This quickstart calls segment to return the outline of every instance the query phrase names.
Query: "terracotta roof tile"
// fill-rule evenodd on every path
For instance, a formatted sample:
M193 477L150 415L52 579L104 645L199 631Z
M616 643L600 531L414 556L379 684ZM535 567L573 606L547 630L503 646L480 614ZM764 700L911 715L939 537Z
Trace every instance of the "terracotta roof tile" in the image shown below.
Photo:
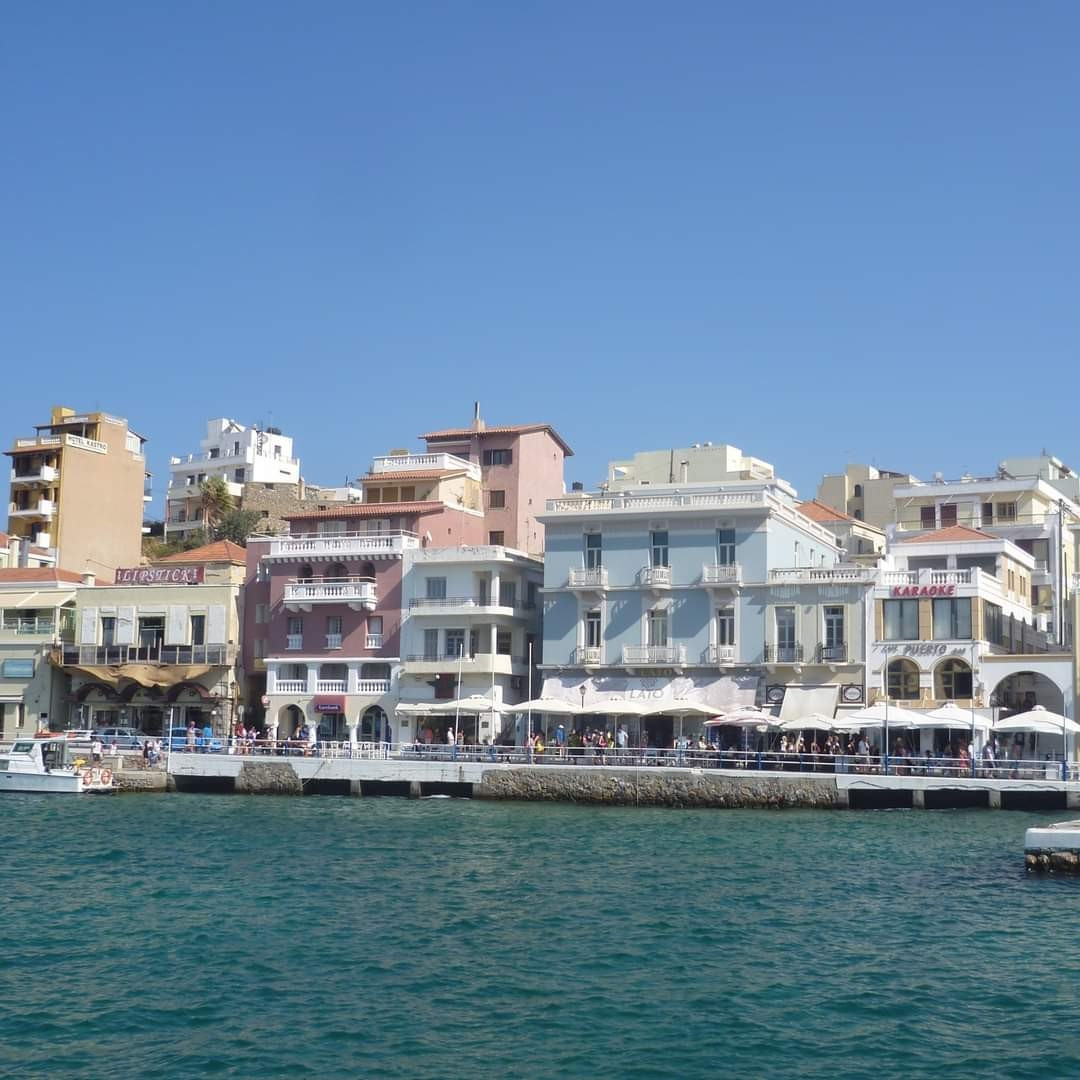
M48 567L35 568L29 567L18 567L14 568L0 568L0 583L16 583L20 582L35 583L50 583L54 584L63 583L80 584L82 579L80 575L70 571Z
M363 518L438 512L449 508L444 503L435 501L414 501L410 502L368 503L343 504L322 510L307 511L282 516L289 521L301 521L338 518Z
M1001 539L994 534L974 529L961 525L954 525L902 540L901 543L971 542L997 539Z
M856 521L859 520L818 500L814 499L799 504L798 509L805 516L817 522L838 521Z
M466 469L445 469L443 470L422 470L374 473L370 472L360 479L365 483L373 481L392 483L402 480L425 479L436 479L464 473Z
M429 441L459 440L490 435L521 434L546 430L563 449L565 456L572 456L574 452L551 425L542 423L526 424L487 426L479 430L471 427L445 429L426 433L419 436L422 440Z
M154 564L163 563L169 564L182 563L230 563L238 565L246 565L246 549L230 540L213 542L187 551L180 552L154 560Z

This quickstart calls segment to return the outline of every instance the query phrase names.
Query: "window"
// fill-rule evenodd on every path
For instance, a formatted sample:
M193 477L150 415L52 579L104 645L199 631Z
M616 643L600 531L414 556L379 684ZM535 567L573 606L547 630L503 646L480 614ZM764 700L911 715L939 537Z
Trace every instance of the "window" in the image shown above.
M594 609L587 612L585 616L585 647L597 649L602 646L602 630L601 613L599 609Z
M883 600L883 635L885 641L912 640L919 640L918 601L913 599Z
M219 458L220 454L220 448L214 447L209 449L208 457L211 459L215 459Z
M504 531L500 530L492 530L494 531L489 531L488 538L489 545L496 546L503 546L505 541Z
M650 532L651 567L667 567L669 563L668 531L664 530Z
M853 490L853 498L863 498L863 488L861 484L855 484Z
M340 648L342 643L342 616L327 616L326 621L326 644L327 648Z
M138 635L140 648L147 649L157 649L162 645L164 637L164 618L159 616L140 618L138 624Z
M943 700L971 699L973 682L971 668L961 660L950 659L939 664L934 673L935 698Z
M400 490L400 500L403 502L411 502L416 500L416 489L414 485L410 485L408 486L402 486Z
M717 613L717 645L722 646L731 646L735 644L735 610L733 606L720 608Z
M282 455L282 446L279 444L275 444L273 447L273 457L276 459L280 459Z
M506 504L505 495L505 490L500 489L489 491L489 508L494 509L500 509L505 508Z
M469 634L469 655L475 657L480 651L480 633L478 628L471 628Z
M370 649L375 648L381 648L383 643L383 616L379 615L371 615L367 617L366 628L366 634L365 647Z
M934 528L936 524L936 514L934 505L924 506L920 506L920 526L923 528Z
M303 619L298 616L290 616L287 621L287 638L286 647L292 649L298 649L303 647Z
M434 660L438 658L438 651L439 631L436 629L424 629L424 640L423 655L425 660Z
M716 529L717 564L723 566L732 566L735 562L735 529Z
M425 579L425 595L427 599L445 599L447 594L446 590L447 586L447 579L444 577L429 577Z
M653 609L648 616L648 645L652 647L664 647L668 645L668 613L666 609Z
M491 466L508 465L512 464L512 450L508 449L490 449L482 451L482 466Z
M190 618L190 644L198 646L206 645L205 636L206 616L203 614L193 614Z
M936 598L932 601L933 609L933 639L938 640L971 639L972 635L971 616L971 598Z
M496 631L496 653L499 655L512 655L512 632L508 629L501 629Z
M245 468L234 468L233 478L235 483L243 483L245 479Z
M232 456L239 456L241 452L241 441L234 441L232 447Z
M957 504L942 504L940 508L940 514L941 528L957 525Z
M897 659L890 662L887 669L887 695L890 699L903 700L916 700L920 697L919 686L919 670L917 665L912 661L904 659Z
M992 523L993 513L993 504L990 502L985 502L981 504L981 522L984 527L989 525Z
M589 569L598 569L602 567L602 535L598 533L587 533L584 537L584 547L585 567Z
M264 519L268 519L270 515L268 510L260 510L260 517Z
M844 606L829 606L824 607L824 644L827 652L838 652L843 650L844 644Z
M793 606L775 607L776 642L778 653L794 651L796 643L795 610Z
M508 607L516 607L516 583L513 581L501 581L499 592L499 606Z
M984 637L989 641L996 644L1003 644L1003 615L1002 608L998 605L987 602L984 605Z
M997 519L999 523L1004 522L1015 522L1017 519L1017 504L1014 502L998 502L996 506Z
M257 659L261 659L265 657L267 652L267 640L264 638L255 638L253 641L253 657Z
M115 645L116 629L116 618L112 616L103 616L101 619L101 628L102 644L105 646L111 646Z
M447 629L445 633L446 649L446 655L450 657L462 657L466 655L465 648L465 629Z

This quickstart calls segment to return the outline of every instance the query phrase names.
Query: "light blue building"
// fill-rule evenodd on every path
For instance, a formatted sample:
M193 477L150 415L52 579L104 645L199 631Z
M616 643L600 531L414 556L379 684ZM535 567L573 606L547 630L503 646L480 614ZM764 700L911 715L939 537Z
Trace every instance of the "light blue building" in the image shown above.
M836 535L800 511L794 490L781 479L759 478L699 482L634 484L598 493L575 492L547 503L543 615L544 694L596 711L610 703L608 718L578 717L581 727L626 724L633 738L665 746L681 734L697 734L709 709L721 713L752 704L771 708L785 719L865 704L865 643L872 634L869 596L876 570L847 563ZM650 715L622 717L648 704Z

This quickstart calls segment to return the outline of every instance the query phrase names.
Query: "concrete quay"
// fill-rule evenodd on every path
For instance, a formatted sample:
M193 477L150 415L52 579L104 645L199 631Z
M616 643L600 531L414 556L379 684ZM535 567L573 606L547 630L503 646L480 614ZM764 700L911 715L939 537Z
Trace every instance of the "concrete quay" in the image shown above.
M1080 783L1038 779L1023 780L930 776L904 776L661 766L526 764L478 760L418 759L410 755L382 757L252 756L173 754L167 762L168 788L176 791L295 795L309 794L422 796L440 794L474 798L650 806L733 808L927 809L981 808L1032 811L1080 809Z

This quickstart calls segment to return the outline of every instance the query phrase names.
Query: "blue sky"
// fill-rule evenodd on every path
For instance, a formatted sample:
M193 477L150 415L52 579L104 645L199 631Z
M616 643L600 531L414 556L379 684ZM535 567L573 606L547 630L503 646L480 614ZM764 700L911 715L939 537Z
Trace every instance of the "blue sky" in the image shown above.
M990 472L1001 457L1050 450L1076 466L1080 142L1076 137L1080 8L1073 3L908 5L771 3L261 3L119 4L8 5L0 43L1 347L5 371L0 426L4 446L60 403L123 414L150 439L150 463L162 491L169 454L193 451L210 415L276 424L295 437L308 479L337 484L425 429L466 422L477 397L489 422L550 421L576 450L566 478L596 485L608 459L647 449L723 440L770 461L808 497L822 474L859 460L929 476Z

